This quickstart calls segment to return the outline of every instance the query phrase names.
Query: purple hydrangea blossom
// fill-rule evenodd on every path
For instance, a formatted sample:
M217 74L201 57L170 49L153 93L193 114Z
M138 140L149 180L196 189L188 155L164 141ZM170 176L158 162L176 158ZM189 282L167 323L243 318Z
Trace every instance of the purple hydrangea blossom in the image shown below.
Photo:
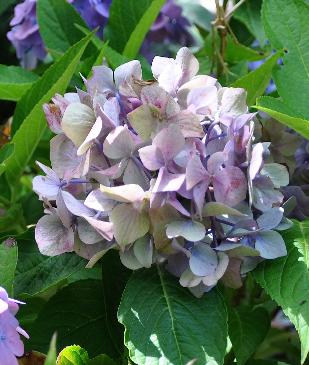
M20 334L27 338L29 338L28 334L20 327L18 322L15 316L19 308L19 304L23 304L24 303L9 298L7 293L4 288L0 287L0 353L1 365L18 365L18 360L17 362L16 356L22 356L24 352L24 347L23 343L20 338Z
M48 124L56 134L51 141L51 168L39 164L45 175L34 177L33 188L44 203L46 215L39 220L35 233L40 252L51 256L73 251L90 260L88 265L92 265L110 249L119 250L121 262L130 269L149 267L154 263L164 264L170 272L179 277L180 283L198 296L214 287L219 280L232 287L239 287L242 277L264 259L272 259L286 255L286 247L279 232L292 224L285 216L281 207L284 197L280 189L289 184L289 175L285 166L269 160L270 142L258 142L255 136L255 113L249 113L246 103L246 93L244 89L223 87L212 76L198 75L199 63L187 48L181 48L174 59L155 56L152 66L155 81L143 81L140 62L132 61L120 66L114 72L104 65L95 67L91 78L85 81L85 91L79 90L74 94L58 95L44 109Z
M35 68L39 60L43 60L47 54L40 34L36 16L36 0L25 0L14 8L14 16L10 23L12 27L7 36L15 48L17 56L20 60L23 67L30 69ZM193 44L193 39L188 30L190 25L187 19L182 16L182 9L171 0L167 0L154 24L147 35L142 47L141 52L150 62L154 55L152 50L155 44L166 44L173 43L185 46L189 46ZM91 30L99 27L98 34L102 39L103 34L103 30L107 22L109 14L109 10L112 0L66 0L74 6Z
M32 69L36 67L37 61L45 59L46 53L41 36L40 37L36 16L36 0L25 0L24 2L16 6L14 12L14 16L10 23L12 27L11 31L8 32L7 36L15 48L17 56L21 61L22 66L28 69Z

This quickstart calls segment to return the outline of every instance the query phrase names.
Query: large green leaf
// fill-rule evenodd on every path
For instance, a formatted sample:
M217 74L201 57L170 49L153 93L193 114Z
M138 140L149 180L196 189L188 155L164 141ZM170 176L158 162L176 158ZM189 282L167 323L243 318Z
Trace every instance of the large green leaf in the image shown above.
M25 92L32 86L33 82L37 80L38 76L35 74L20 67L12 66L0 65L0 99L7 100L18 101Z
M99 280L83 280L66 286L49 300L40 312L34 324L30 330L30 341L28 345L29 348L34 348L45 353L49 344L49 340L54 332L57 331L57 344L60 349L73 343L78 344L87 350L90 357L105 353L111 356L118 356L118 352L115 351L114 342L116 339L111 338L109 334L106 330L107 321L103 306L104 298L102 291L102 282ZM110 277L110 280L117 279L117 273L114 273L114 277Z
M309 237L309 220L301 222L294 222L294 226L283 234L288 250L288 256L275 260L269 261L265 261L255 270L254 275L257 281L266 291L282 308L284 312L295 326L299 334L301 342L301 357L303 364L309 352Z
M104 354L101 354L94 358L89 361L87 365L117 365L111 358Z
M17 265L14 286L15 293L18 295L24 294L31 295L35 295L45 291L64 280L68 279L72 275L85 267L87 261L82 259L75 254L71 253L67 253L62 255L53 257L43 256L39 251L35 242L33 231L32 229L18 238L17 239L19 250L19 257Z
M309 54L308 50L309 34L309 25L308 21L309 15L309 6L302 0L268 0L263 2L262 13L263 22L266 34L273 47L277 49L286 49L286 53L283 58L283 65L274 72L274 77L278 92L285 104L295 111L295 115L301 116L305 119L309 119L308 99L309 89Z
M143 15L137 24L134 30L131 34L124 48L123 55L129 58L133 58L137 55L145 37L150 28L159 14L162 7L165 4L166 0L153 0L153 1Z
M17 263L18 252L16 246L12 247L8 247L8 246L4 244L0 244L0 285L6 289L10 296L13 296L13 285L15 272Z
M82 36L81 31L76 26L76 24L84 27L88 27L74 7L65 0L37 0L37 14L40 31L40 35L42 36L45 46L50 50L63 53L71 46L80 40Z
M109 18L108 23L104 30L105 39L108 39L112 48L119 52L122 52L130 38L131 35L147 10L151 5L155 1L151 0L125 0L127 1L119 0L113 0L109 13Z
M297 132L303 136L308 139L309 137L309 120L305 120L295 114L282 100L271 97L264 96L259 98L258 97L256 108L268 114L275 119L293 129Z
M233 17L242 22L255 37L257 39L261 46L263 46L266 40L266 38L261 18L261 8L262 0L246 0L234 14Z
M4 209L1 216L0 217L0 232L7 232L8 235L11 231L12 232L16 233L16 229L19 230L21 225L21 223L23 220L23 214L20 204L15 203L17 204L11 204L11 205L8 209Z
M270 319L267 311L262 308L258 308L252 309L248 307L229 308L229 336L232 343L234 353L237 360L237 364L242 365L250 358L257 348L262 342L267 334L270 326Z
M102 287L104 300L102 304L106 320L106 326L105 330L113 340L114 351L121 355L123 351L123 329L117 319L117 310L121 301L121 297L130 274L130 271L125 268L120 261L118 252L113 250L112 250L105 254L101 260L102 266ZM113 279L115 274L117 272L117 279Z
M26 95L21 98L17 105L13 123L15 127L20 126L12 140L15 145L15 151L8 159L6 163L6 171L8 179L10 183L16 183L34 152L46 128L46 123L43 111L42 105L50 100L56 92L63 93L66 89L82 55L86 47L90 40L92 35L88 35L79 42L73 46L53 65L47 70L44 74L33 86Z
M118 314L119 321L125 326L125 343L128 348L131 360L140 365L184 365L196 358L196 365L213 364L222 364L225 353L227 334L227 314L224 302L219 292L214 289L199 299L193 297L189 290L181 287L177 280L164 271L160 266L135 272L129 281L123 295Z
M108 45L108 42L104 42L97 37L93 37L92 42L96 47L99 52L98 57L94 63L95 66L102 64L103 57L107 59L108 64L113 70L122 64L130 61L130 59L116 51ZM143 72L144 79L151 79L153 78L150 66L146 59L141 56L137 58L140 60ZM81 30L85 34L90 34L90 30L80 26L76 27Z
M238 87L246 89L247 93L247 102L249 106L253 105L258 97L262 95L269 84L272 74L272 70L281 56L281 52L277 52L264 63L260 67L244 76L236 81L230 86L234 87Z

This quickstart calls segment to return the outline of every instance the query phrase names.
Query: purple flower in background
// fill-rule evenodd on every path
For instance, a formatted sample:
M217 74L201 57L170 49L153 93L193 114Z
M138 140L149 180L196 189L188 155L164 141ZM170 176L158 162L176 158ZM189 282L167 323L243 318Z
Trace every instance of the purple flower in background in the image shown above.
M158 17L146 37L141 49L141 53L149 60L153 59L155 55L154 48L156 44L160 44L166 47L172 43L184 46L191 46L194 42L192 35L188 31L190 24L188 20L182 15L182 8L174 3L174 0L167 0L166 4L163 7ZM165 54L163 55L167 56L170 54Z
M27 338L29 338L28 334L20 327L19 328L19 323L15 317L16 314L19 308L18 304L24 304L20 302L9 298L7 293L4 288L0 287L0 355L1 365L18 365L18 360L17 362L16 356L22 356L24 352L24 347L23 343L20 338L20 334Z
M12 27L11 31L8 32L7 37L12 43L16 50L17 56L21 61L22 66L28 69L35 68L38 60L43 60L46 55L42 39L40 35L36 17L36 0L25 0L24 2L16 6L14 12L14 16L10 23Z
M25 1L15 7L14 16L10 24L13 28L6 35L16 49L17 56L21 61L22 66L29 69L35 68L39 60L43 60L47 53L45 49L44 44L39 32L36 15L36 0L23 0ZM165 56L166 54L166 46L170 43L174 43L185 46L193 45L193 39L188 30L190 25L186 18L182 17L182 9L171 0L167 0L158 17L148 34L142 47L141 52L149 61L154 57L153 48L155 44L162 46L163 43ZM72 4L91 29L99 28L98 35L102 37L104 28L107 22L109 14L109 10L112 0L66 0Z

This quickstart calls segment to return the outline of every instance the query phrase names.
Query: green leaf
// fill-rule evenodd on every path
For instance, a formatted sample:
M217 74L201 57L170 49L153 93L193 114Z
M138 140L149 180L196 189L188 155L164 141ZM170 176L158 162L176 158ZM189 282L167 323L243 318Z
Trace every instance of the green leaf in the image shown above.
M282 234L287 246L288 252L287 256L276 260L268 261L263 261L254 272L254 276L257 281L266 291L282 308L284 312L295 326L299 334L301 342L301 359L303 364L309 352L309 256L309 220L301 222L295 221L292 228Z
M86 350L77 345L72 345L74 346L69 346L62 350L59 355L57 359L57 365L87 365L89 360L89 358L88 354Z
M13 153L15 148L13 143L7 143L9 144L5 144L0 150L0 176L4 172L6 168L6 164L7 160L12 154Z
M256 51L239 43L234 41L234 40L231 36L227 36L227 46L225 52L225 58L228 62L235 63L245 60L248 61L255 61L260 60L266 57L264 53Z
M89 361L87 364L88 365L117 365L110 357L104 354L102 354L90 360Z
M43 292L56 285L62 281L67 279L72 275L82 269L86 265L86 261L73 253L68 253L53 257L43 256L38 249L34 237L33 230L30 230L17 239L19 250L19 259L17 265L14 286L15 294L19 295L23 294L32 295L36 295Z
M258 68L234 82L231 86L234 87L242 88L246 89L247 93L247 102L249 106L253 105L258 97L262 95L269 84L272 75L272 71L273 67L277 64L278 59L282 56L282 52L277 52Z
M265 44L266 38L261 18L261 8L262 0L246 0L234 14L233 17L242 22L255 37L258 41L261 47Z
M130 61L130 59L116 51L108 45L108 42L104 42L97 37L93 36L92 42L96 47L100 53L97 60L95 61L94 65L101 65L103 57L105 57L107 61L109 66L114 69L123 64ZM150 66L147 60L141 56L137 58L140 60L143 72L144 79L151 79L153 78ZM90 34L90 31L84 27L78 26L77 24L77 28L81 30L86 35Z
M5 100L18 101L27 90L32 86L33 82L39 79L37 75L29 71L17 66L12 66L0 65L0 99Z
M18 0L5 0L7 1L0 2L0 15L1 15L11 6L16 4Z
M106 325L105 330L113 341L113 351L122 357L123 349L123 328L118 321L117 316L117 312L125 286L131 273L131 271L125 268L120 261L118 252L111 250L105 254L101 260L102 270L102 283L103 297L104 299L102 303L106 321ZM117 280L112 280L115 274L117 272Z
M47 356L46 361L45 359L44 365L56 365L57 356L56 343L57 338L56 334L53 334L50 344L50 345Z
M81 31L77 29L76 24L84 27L88 27L74 7L65 0L37 0L37 15L40 32L40 34L47 49L58 52L63 53L70 47L80 40L82 36Z
M1 286L5 288L11 297L12 295L13 297L13 285L15 272L17 263L18 253L17 248L16 246L12 247L8 247L7 245L1 243L0 248L0 280Z
M123 55L129 58L134 58L138 53L145 37L147 33L156 19L159 14L162 7L165 4L166 0L153 0L153 1L145 12L142 16L137 24L134 30L130 35L130 37L127 42L123 51Z
M48 346L49 339L54 332L57 331L57 343L60 349L73 343L77 344L87 349L89 356L93 357L105 353L112 357L119 354L115 351L114 342L116 339L110 337L109 333L106 331L107 323L106 313L104 311L104 297L102 291L102 282L99 280L83 280L66 286L50 299L39 313L38 317L30 330L30 340L28 346L30 348L35 348L40 351L45 352ZM112 281L112 276L108 279Z
M270 326L270 319L267 311L262 308L258 308L252 309L248 307L229 308L229 335L237 361L237 364L242 365L251 357L266 336Z
M117 51L121 53L124 49L131 36L137 25L153 2L153 0L125 0L127 1L119 0L113 0L109 12L109 19L107 25L104 30L104 38L109 40L111 47Z
M19 229L19 225L23 219L22 210L20 204L16 203L15 204L11 204L11 205L8 209L4 209L2 216L0 216L0 232L9 232L13 231L18 227Z
M131 277L124 292L118 313L119 320L125 327L125 343L129 350L129 354L132 361L140 365L184 365L196 358L196 365L213 364L222 364L226 348L227 330L227 315L225 305L219 291L213 290L199 299L195 298L188 289L182 288L176 279L172 277L158 266L151 269L136 271Z
M308 21L309 15L309 6L301 0L269 0L263 2L262 13L263 22L266 34L273 47L277 49L286 49L286 53L283 58L283 65L275 70L274 77L278 92L285 104L295 111L295 115L302 117L309 120L308 100L307 96L309 92L309 54L308 50L309 34L309 25Z
M17 129L20 125L12 140L15 145L15 151L8 159L6 165L6 171L9 182L13 184L17 182L24 169L29 161L46 129L46 123L42 106L52 98L56 92L62 94L66 89L84 51L91 38L92 34L87 36L68 50L55 64L50 67L39 80L35 82L33 86L26 95L21 98L17 105L13 123Z
M279 99L277 99L270 97L264 96L257 99L257 103L256 108L268 114L275 119L293 129L297 132L303 136L308 139L309 137L309 120L305 120L300 117L297 117L293 111L283 102Z
M224 60L230 63L238 63L244 61L257 61L263 59L268 55L263 52L259 52L243 45L237 41L229 34L226 38L226 47L224 56ZM205 46L204 50L208 56L214 54L213 48L214 44L211 34L206 39ZM218 35L215 35L215 45L219 50L220 44L220 39Z

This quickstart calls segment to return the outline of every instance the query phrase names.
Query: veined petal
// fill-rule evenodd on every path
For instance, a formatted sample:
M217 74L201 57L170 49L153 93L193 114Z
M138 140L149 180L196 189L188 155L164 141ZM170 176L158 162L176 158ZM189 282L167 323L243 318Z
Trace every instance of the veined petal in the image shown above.
M64 227L61 221L57 216L53 215L44 215L38 222L35 229L35 238L39 248L40 252L44 255L50 256L54 256L59 255L66 252L72 252L74 244L74 233L72 229L68 229Z
M228 166L218 172L215 176L213 180L214 193L216 201L224 203L231 206L234 206L246 199L247 189L247 182L246 178L244 174L238 167L232 166Z
M144 236L148 232L149 228L149 220L147 212L141 212L133 207L133 204L129 204L123 203L116 206L112 211L110 215L110 220L113 224L115 238L118 244L122 247L134 242L139 238Z

